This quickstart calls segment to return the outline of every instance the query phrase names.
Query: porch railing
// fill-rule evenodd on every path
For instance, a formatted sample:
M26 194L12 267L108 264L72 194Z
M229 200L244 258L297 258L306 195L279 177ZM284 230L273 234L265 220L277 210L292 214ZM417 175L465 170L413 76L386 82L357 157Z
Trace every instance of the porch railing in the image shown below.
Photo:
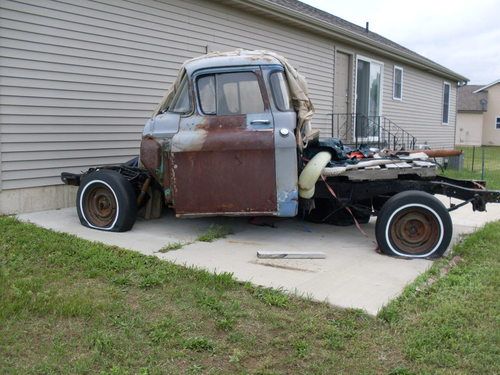
M332 137L341 139L344 144L357 148L362 145L366 145L381 148L389 148L395 150L415 150L416 138L411 134L399 126L392 120L384 116L367 116L362 114L346 113L331 113L332 129Z

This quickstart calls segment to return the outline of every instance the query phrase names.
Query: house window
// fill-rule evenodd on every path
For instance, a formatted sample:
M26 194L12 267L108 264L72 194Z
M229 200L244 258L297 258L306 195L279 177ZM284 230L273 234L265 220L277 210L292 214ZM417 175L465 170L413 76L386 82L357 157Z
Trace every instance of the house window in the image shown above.
M394 68L394 72L393 93L393 99L398 100L402 100L403 80L403 68L401 67L395 66Z
M449 115L450 99L450 95L451 87L449 83L445 82L444 84L443 101L442 124L449 124Z
M500 130L500 117L496 117L495 128L498 130Z

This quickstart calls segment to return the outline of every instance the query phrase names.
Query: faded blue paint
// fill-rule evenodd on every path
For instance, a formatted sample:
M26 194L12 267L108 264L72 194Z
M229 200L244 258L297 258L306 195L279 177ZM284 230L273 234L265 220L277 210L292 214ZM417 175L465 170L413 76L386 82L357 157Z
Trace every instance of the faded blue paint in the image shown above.
M278 192L278 212L277 216L284 217L293 217L297 215L298 209L298 190L297 189L288 192L284 191Z

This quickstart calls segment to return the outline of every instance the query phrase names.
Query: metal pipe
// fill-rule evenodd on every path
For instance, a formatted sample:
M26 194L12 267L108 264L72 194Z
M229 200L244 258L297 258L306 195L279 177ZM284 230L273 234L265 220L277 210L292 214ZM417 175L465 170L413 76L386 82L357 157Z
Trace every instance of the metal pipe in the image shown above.
M147 192L150 186L152 181L152 177L150 176L149 176L144 183L141 188L141 190L138 196L137 201L137 206L139 207L143 202L147 194Z

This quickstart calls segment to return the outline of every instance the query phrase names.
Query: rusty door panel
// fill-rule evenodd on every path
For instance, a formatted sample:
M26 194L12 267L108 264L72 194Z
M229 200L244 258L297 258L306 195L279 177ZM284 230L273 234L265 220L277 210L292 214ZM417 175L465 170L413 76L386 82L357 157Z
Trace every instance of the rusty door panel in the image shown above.
M218 151L185 152L174 154L174 174L178 171L181 175L191 176L191 178L181 178L175 177L174 193L176 215L191 214L258 213L262 214L276 211L276 192L274 168L269 168L269 160L274 160L274 153L272 148L259 150L236 150L230 153ZM264 183L257 188L250 181L261 181ZM197 162L201 156L204 160L204 164Z
M180 132L172 139L173 202L176 214L180 216L198 215L253 215L274 215L277 211L276 179L273 123L269 105L269 99L263 83L261 71L257 68L256 74L264 105L264 113L224 115L203 115L193 116L184 127L181 119ZM253 119L266 119L266 126L251 124Z

